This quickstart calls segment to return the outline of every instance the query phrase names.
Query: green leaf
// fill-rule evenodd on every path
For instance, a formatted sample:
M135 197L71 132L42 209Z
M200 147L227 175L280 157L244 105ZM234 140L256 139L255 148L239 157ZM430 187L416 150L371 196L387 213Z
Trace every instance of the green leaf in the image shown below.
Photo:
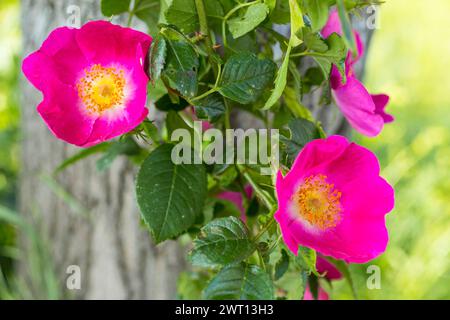
M169 80L170 86L180 92L183 96L192 97L196 95L198 86L197 82L199 62L197 54L189 43L179 40L173 40L167 39L168 48L166 66L162 73L165 78Z
M165 38L159 34L153 41L151 45L149 56L149 72L150 78L153 84L158 80L164 67L166 60L167 50L167 46Z
M345 59L347 54L347 50L345 44L340 36L333 32L325 41L328 47L328 51L321 53L317 55L313 55L314 60L317 62L325 76L327 80L330 75L331 70L333 63L338 68L343 78L344 82L346 78L345 71Z
M308 0L304 1L307 13L311 20L311 27L312 31L316 32L321 30L326 23L328 19L329 13L329 1L323 0Z
M281 256L280 260L276 263L275 267L275 271L274 278L275 281L279 279L285 274L288 269L289 265L289 256L286 250L282 249L281 252Z
M239 262L245 259L254 252L255 246L249 237L249 231L243 222L238 218L231 216L225 218L215 219L202 228L198 238L194 240L194 247L190 254L190 259L194 265L206 267L214 267Z
M177 290L178 298L184 300L200 300L202 297L202 291L207 283L208 279L207 275L197 272L189 272L185 271L180 274L177 285Z
M307 272L288 272L277 282L277 286L281 287L285 291L287 292L286 299L291 300L302 300L304 295L308 280Z
M306 247L299 246L298 249L298 253L295 260L298 265L302 270L307 272L307 274L312 273L318 276L319 275L316 269L316 257L317 259L316 251Z
M318 128L315 123L309 121L301 118L297 118L290 121L288 125L291 133L290 139L287 139L282 136L280 137L285 147L285 150L291 161L292 161L296 158L298 154L305 145L312 140L321 138L320 132Z
M302 31L303 37L306 47L310 50L321 53L328 51L328 46L324 39L316 32L311 32L309 28L303 28Z
M289 62L290 53L292 48L291 43L289 43L283 62L280 68L277 73L275 81L275 85L271 95L264 105L263 110L267 110L271 108L281 97L286 86Z
M222 98L218 93L213 93L202 99L197 101L195 105L196 114L199 119L207 120L213 123L218 121L225 113L225 106Z
M64 161L55 169L54 174L57 174L74 164L83 159L87 158L87 157L97 153L102 152L108 149L109 145L108 143L102 143L86 149L82 149L81 151L70 157Z
M129 10L131 0L102 0L101 3L101 11L104 16L108 17L126 12Z
M186 123L179 113L172 110L168 110L170 111L167 114L166 121L166 125L169 136L170 137L173 132L178 129L184 129L188 131L190 135L191 139L189 142L188 141L184 141L182 142L188 143L190 143L190 147L194 145L194 137L195 133L193 128Z
M143 21L147 26L150 34L158 34L158 23L160 19L160 12L162 9L162 3L165 1L155 0L139 0L135 1L136 5L133 11L135 16L139 19Z
M290 22L290 16L289 1L287 0L277 0L276 3L275 9L271 12L270 17L270 21L277 24L286 24Z
M165 13L167 23L177 26L183 33L188 34L200 30L198 15L196 7L195 0L172 0L171 4ZM205 9L209 22L221 21L224 14L223 9L220 3L216 0L204 0Z
M230 266L224 268L213 278L204 292L204 299L224 299L257 300L266 300L273 299L274 291L272 281L267 273L258 266L254 265L250 265L243 263Z
M284 91L284 100L285 104L292 113L296 118L302 118L311 121L315 120L314 119L309 109L299 102L300 101L297 96L297 92L292 88L290 87L286 87Z
M174 103L171 99L170 95L169 94L165 94L159 99L155 102L155 105L158 110L165 111L169 111L171 110L176 111L180 111L184 109L189 106L188 102L182 98L178 97L178 103Z
M172 150L174 146L169 144L164 144L155 149L143 163L138 173L136 183L136 189L137 201L143 218L150 230L156 243L175 237L185 231L194 224L196 219L202 214L203 204L205 200L207 183L205 167L201 164L174 164L171 159Z
M357 48L355 36L352 27L348 14L346 10L345 5L343 0L337 0L336 2L338 10L339 18L341 23L343 35L343 38L347 48L351 50L355 56L358 53Z
M289 0L290 13L291 29L290 44L293 48L299 45L303 42L296 34L301 33L301 31L304 26L303 15L300 7L297 0Z
M231 33L234 38L238 38L242 36L256 28L259 24L265 20L269 12L269 9L267 5L262 3L257 3L248 7L243 17L238 17L228 20L228 26Z
M266 87L270 84L273 79L276 67L276 66L270 59L259 59L253 54L246 52L242 52L232 55L225 64L223 72L218 89L221 94L226 97L242 104L248 104L254 102L259 98Z
M165 14L167 22L170 24L176 25L182 31L186 34L193 32L199 29L199 25L196 7L195 4L195 0L173 0L171 4L167 10Z

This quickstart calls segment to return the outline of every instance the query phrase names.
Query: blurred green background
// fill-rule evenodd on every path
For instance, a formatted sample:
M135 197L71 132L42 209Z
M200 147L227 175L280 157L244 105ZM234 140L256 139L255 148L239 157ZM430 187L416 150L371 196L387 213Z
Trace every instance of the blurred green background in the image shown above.
M366 265L352 265L351 269L359 296L363 299L450 299L450 263L449 254L450 232L450 122L450 79L447 75L450 69L450 23L448 17L450 2L446 0L421 1L417 0L387 0L380 11L380 24L371 47L365 82L372 93L387 93L392 97L388 110L397 118L394 123L386 126L382 134L377 138L369 139L355 134L355 139L375 152L380 160L384 177L396 188L396 208L387 218L390 240L387 251L383 256ZM0 298L6 298L3 281L14 276L10 262L19 256L15 244L15 233L13 228L1 221L6 208L15 209L15 192L19 167L18 146L20 134L19 125L18 84L20 43L21 39L20 26L19 0L1 0L0 6L0 90ZM381 269L381 289L369 290L366 285L368 265L378 265ZM334 299L351 299L352 295L345 281L336 281L330 296Z

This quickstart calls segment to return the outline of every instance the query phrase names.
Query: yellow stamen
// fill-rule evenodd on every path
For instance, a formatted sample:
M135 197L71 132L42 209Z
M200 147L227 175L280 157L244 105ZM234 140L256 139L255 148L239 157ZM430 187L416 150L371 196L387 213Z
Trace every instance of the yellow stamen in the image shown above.
M327 177L322 174L311 176L305 179L296 192L292 197L299 211L299 215L310 224L321 230L325 230L335 226L340 222L341 216L340 217L341 207L340 202L341 196L341 192L335 189L334 185L326 182Z
M125 83L126 84L123 70L112 67L104 67L98 63L84 70L86 75L80 79L77 84L78 94L84 105L89 112L100 114L103 112L123 103Z

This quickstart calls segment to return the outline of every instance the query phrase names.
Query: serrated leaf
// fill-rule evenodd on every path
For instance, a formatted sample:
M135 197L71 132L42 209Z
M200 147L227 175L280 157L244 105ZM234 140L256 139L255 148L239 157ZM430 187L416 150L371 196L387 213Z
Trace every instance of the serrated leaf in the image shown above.
M254 252L255 246L249 237L249 231L243 222L238 218L231 216L225 218L215 219L202 228L200 233L194 241L194 247L190 254L190 259L194 265L206 267L211 267L224 266L233 263L239 262L245 259Z
M199 30L199 22L198 15L196 7L195 0L173 0L165 13L166 19L168 23L177 26L182 32L186 34L194 32ZM217 20L223 18L223 9L221 5L218 1L214 0L204 0L205 9L208 19L213 20Z
M262 109L267 110L271 108L279 99L281 97L286 86L290 54L291 50L291 43L289 43L282 65L278 71L276 76L274 89L273 89L269 98Z
M289 256L286 250L282 249L281 252L281 257L275 266L275 270L274 279L275 281L279 279L285 274L289 267Z
M320 132L316 124L310 121L301 118L297 118L290 121L288 125L291 134L291 138L287 139L282 136L281 135L281 139L285 147L285 150L291 161L293 161L304 146L309 142L315 139L319 139L321 137Z
M150 60L149 68L149 72L150 78L153 84L158 80L164 67L166 60L167 50L167 46L166 41L164 37L159 34L152 42L149 54L149 62Z
M108 17L126 12L129 10L131 0L102 0L101 3L101 11L104 16Z
M329 1L325 0L306 0L304 2L307 14L308 14L311 20L311 28L313 32L321 30L326 23L328 19L329 13Z
M328 46L325 41L320 35L320 34L316 32L312 32L307 28L303 28L302 31L303 36L305 45L309 50L317 52L322 53L326 52L328 50Z
M219 85L218 91L224 96L242 104L248 104L256 101L261 95L264 90L272 81L275 73L276 66L270 59L258 59L254 54L246 52L242 52L231 56L225 64L222 76Z
M196 95L198 86L197 81L199 62L197 54L189 43L179 40L172 40L166 39L168 48L167 55L166 66L161 74L169 81L170 86L180 92L184 97L192 97Z
M289 0L290 13L291 29L290 44L292 47L296 47L302 43L302 39L301 39L296 35L301 32L301 31L304 26L303 15L301 9L297 0Z
M173 24L180 28L180 30L187 34L195 31L199 29L199 25L196 7L195 4L195 0L173 0L165 14L166 19L169 24Z
M196 114L199 119L207 120L212 123L217 122L225 113L225 106L222 98L218 93L213 93L202 99L197 101L195 105Z
M163 8L162 4L165 1L155 0L140 0L135 2L135 7L133 10L135 16L146 24L148 28L149 34L158 34L158 24L160 16L160 12Z
M341 37L335 33L332 33L325 41L328 46L328 50L325 52L317 55L313 55L314 60L317 62L327 80L330 76L331 70L333 63L338 68L343 78L344 82L346 78L345 69L345 59L347 54L347 50L345 45Z
M298 265L300 266L301 270L305 271L309 274L312 273L317 276L319 275L316 269L316 262L317 256L316 251L305 247L299 246L298 249L298 253L295 260Z
M248 7L245 13L242 17L238 17L228 20L228 27L234 39L238 38L255 29L259 24L265 20L269 12L269 9L267 5L263 3L257 3Z
M307 285L308 277L306 272L288 272L277 282L277 286L281 287L286 293L286 299L291 300L299 300L303 299L304 293Z
M174 164L171 159L172 150L174 146L169 144L164 144L155 149L143 163L138 173L136 181L136 190L137 200L141 213L143 219L148 226L156 243L172 238L179 235L193 225L198 217L202 214L203 205L205 200L207 188L206 170L202 164Z
M204 299L217 299L261 300L266 300L273 299L273 283L268 274L258 266L241 263L240 264L229 266L224 268L213 278L204 292Z

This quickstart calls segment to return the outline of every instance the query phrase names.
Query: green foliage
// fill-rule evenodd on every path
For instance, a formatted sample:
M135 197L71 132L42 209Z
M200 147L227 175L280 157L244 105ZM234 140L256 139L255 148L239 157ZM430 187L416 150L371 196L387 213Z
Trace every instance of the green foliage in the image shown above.
M344 3L344 0L336 0L340 20L342 27L342 31L344 36L343 38L347 48L351 50L355 56L357 53L357 49L355 36L353 32L352 26Z
M263 300L273 299L274 291L272 281L267 273L257 265L252 265L241 263L240 264L229 266L222 269L210 282L204 292L204 299L232 299L255 300Z
M167 43L165 39L162 35L158 34L153 41L151 45L149 56L149 72L150 78L153 84L158 80L164 67L166 62L167 48Z
M160 10L164 9L165 0L136 0L132 13L133 14L147 25L149 33L153 35L157 34L158 30L157 26L160 21Z
M296 264L300 267L301 270L307 272L308 274L312 273L318 276L318 274L316 268L316 252L310 248L299 246L298 251L298 253L295 260Z
M206 173L203 164L174 164L171 160L171 155L173 146L169 144L165 144L154 150L142 165L137 176L136 187L137 200L144 220L151 230L154 240L158 243L164 240L177 236L192 226L201 215L206 193Z
M232 216L225 218L215 219L202 228L200 233L194 241L194 247L190 255L191 260L194 265L209 267L214 267L239 262L245 259L257 248L250 238L249 231L243 222L238 218Z
M283 144L284 150L286 153L290 162L294 160L305 144L312 140L321 138L321 134L320 130L316 124L310 121L301 118L297 118L290 121L289 123L290 137L288 138L281 136L281 140Z
M214 123L218 121L225 113L225 106L222 98L218 93L214 93L202 99L197 101L195 104L195 109L197 117L200 119L208 120L209 122Z
M283 62L280 69L278 70L277 75L275 81L275 85L270 97L266 102L263 108L265 110L270 109L279 99L281 97L286 86L287 80L288 71L290 54L291 50L291 43L289 43Z
M267 5L262 3L256 3L248 7L245 13L242 17L238 17L228 20L228 26L231 33L234 38L238 38L253 30L261 23L265 20L269 12L269 9Z
M346 47L341 37L340 38L337 34L333 34L325 40L326 45L328 46L328 50L312 55L315 60L323 71L325 77L328 78L330 74L331 70L333 64L338 68L345 81L345 60L347 52ZM323 50L324 47L320 39L316 38L310 42L311 49L312 48Z
M289 267L289 255L284 248L281 252L281 257L278 261L275 266L275 270L274 279L275 281L278 280L285 274Z
M263 90L267 88L273 79L276 66L270 59L259 59L254 55L250 53L239 53L230 57L225 64L224 69L218 90L223 96L242 104L248 104L256 101L261 95Z
M242 264L226 266L217 276L214 270L199 270L183 273L178 284L179 299L199 299L211 276L215 278L203 297L226 298L248 297L239 288L251 289L251 284L262 282L253 274L262 274L268 289L272 283L278 298L301 299L308 284L314 296L319 285L326 289L332 298L350 299L355 287L362 299L435 298L448 298L447 276L450 264L444 252L449 241L447 209L450 177L448 173L449 145L447 106L449 98L446 72L450 67L448 61L442 58L450 53L444 39L448 38L447 13L450 8L447 0L435 0L431 7L428 2L389 1L383 10L383 27L377 30L371 49L367 79L371 92L391 92L393 100L388 110L396 115L395 125L387 126L381 135L375 139L356 138L359 142L375 151L380 160L384 175L396 188L396 211L386 217L391 240L387 252L372 263L382 268L382 290L366 290L367 264L347 266L335 261L347 280L334 281L332 288L312 271L314 253L310 251L296 259L277 244L278 230L263 233L253 254L245 258ZM219 130L226 127L227 113L241 107L284 133L289 129L290 137L283 140L291 154L290 161L307 142L322 135L312 116L302 103L302 95L321 90L326 92L331 66L336 64L344 75L344 60L349 48L355 51L348 15L355 12L374 1L338 0L340 16L344 26L344 38L334 35L326 41L318 34L326 18L328 7L337 1L307 0L292 2L288 0L262 0L246 6L251 1L205 0L208 34L202 34L196 1L137 0L130 9L130 1L104 1L100 4L108 19L113 15L122 14L126 20L131 15L144 21L154 39L150 56L149 73L155 88L148 89L152 99L157 96L157 108L169 112L161 130L146 120L132 134L153 144L144 144L139 153L148 152L160 143L167 141L167 132L179 127L190 128L188 111L182 111L187 105L195 105L197 117L211 121ZM19 36L18 23L18 5L11 11L12 0L0 3L0 16L6 27L1 30L0 45L5 49L0 71L0 165L0 201L10 207L14 206L18 163L18 127L17 78L19 63L11 57L11 53L19 53ZM60 298L45 244L31 231L33 271L32 290L23 287L10 268L11 262L19 253L14 246L16 229L29 231L11 210L0 205L0 298ZM224 66L235 53L253 54L260 59L273 60L273 45L281 47L284 54L282 61L276 60L278 75L245 106L240 105L241 101L221 95L219 90ZM215 195L223 190L240 192L242 184L248 181L234 166L208 166L208 205L201 209L188 233L194 238L202 225L219 217L240 216L240 210L227 200L214 200ZM83 150L61 164L61 170L91 155L99 155L108 165L118 154L130 157L130 152L117 152L122 141L118 141ZM177 75L166 77L168 55L175 55L166 39L183 43L182 48L189 46L191 58L179 81ZM269 215L258 194L242 204L247 212L253 202L260 206L247 221L248 236L252 239L263 230ZM291 21L290 4L295 10L293 35L299 44L288 51L289 39L272 31L273 23L286 24ZM268 15L257 24L258 12L254 21L247 17L255 5L268 7ZM254 176L257 186L270 193L273 189L270 180ZM234 41L233 37L241 28L232 28L233 23L243 22L250 30ZM315 59L318 67L301 68L307 56ZM224 43L221 17L234 11L226 20L224 31L229 43ZM241 273L247 269L254 269L248 282ZM293 118L297 134L285 126ZM47 187L59 194L58 187L45 180ZM186 71L196 64L198 72L191 75ZM236 281L222 281L227 274L235 276ZM261 110L270 98L270 112ZM266 114L274 114L276 122L267 121ZM238 84L235 90L241 89L245 92L247 84ZM411 41L412 34L422 41ZM277 256L268 262L266 255ZM276 254L267 252L272 245ZM421 55L424 48L434 48ZM192 10L187 16L182 10ZM270 296L258 293L258 298ZM184 212L191 210L186 206Z
M328 19L329 13L329 6L332 1L326 0L305 0L304 3L306 10L306 12L310 18L311 24L311 28L313 32L317 32L321 30L326 23Z
M191 97L196 96L198 84L198 76L199 60L197 54L191 45L185 41L179 40L167 39L167 56L166 65L162 73L163 79L165 79L173 89L177 90L181 94L186 97Z
M101 11L104 16L111 16L120 14L128 11L130 6L131 0L101 0Z

